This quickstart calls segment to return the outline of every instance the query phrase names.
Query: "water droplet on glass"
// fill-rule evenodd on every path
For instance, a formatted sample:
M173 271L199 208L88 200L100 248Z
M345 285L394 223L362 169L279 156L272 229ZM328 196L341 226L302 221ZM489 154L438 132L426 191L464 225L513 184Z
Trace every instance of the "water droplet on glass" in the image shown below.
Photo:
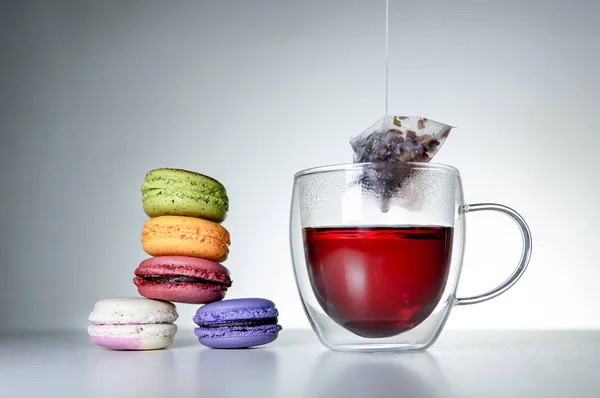
M385 197L383 198L382 199L380 209L382 213L386 213L389 211L390 207L390 199L386 197Z

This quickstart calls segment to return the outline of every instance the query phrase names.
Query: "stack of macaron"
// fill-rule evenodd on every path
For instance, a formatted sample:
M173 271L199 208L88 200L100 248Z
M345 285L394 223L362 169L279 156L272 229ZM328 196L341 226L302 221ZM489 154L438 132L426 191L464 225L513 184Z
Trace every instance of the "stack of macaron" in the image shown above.
M153 257L143 260L135 271L134 281L140 295L149 298L191 304L202 304L222 300L232 283L229 274L229 270L219 263L226 260L229 254L230 234L220 223L225 220L229 206L227 194L223 185L214 179L198 173L176 169L158 169L148 172L142 186L142 199L144 211L150 218L144 225L141 238L144 251Z
M229 256L230 234L221 224L225 220L229 206L227 194L223 185L213 178L187 170L162 168L148 172L142 185L142 200L144 212L150 217L143 226L141 239L143 250L152 257L143 260L135 270L133 282L142 298L122 298L104 299L97 302L89 318L92 323L88 328L91 341L99 346L120 350L145 350L166 348L172 344L177 328L174 322L178 317L174 302L192 304L208 304L199 308L194 319L197 326L195 333L200 343L213 348L243 348L270 343L276 339L281 328L277 323L278 312L273 302L259 298L223 300L228 288L232 286L229 270L221 264Z

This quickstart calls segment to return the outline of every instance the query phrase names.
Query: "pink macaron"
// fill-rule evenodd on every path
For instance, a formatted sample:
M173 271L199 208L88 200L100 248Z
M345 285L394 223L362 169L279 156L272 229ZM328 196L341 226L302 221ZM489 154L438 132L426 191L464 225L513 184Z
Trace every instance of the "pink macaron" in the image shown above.
M159 256L143 260L134 272L135 276L133 280L138 289L139 294L147 298L183 303L196 304L203 304L222 300L232 283L228 269L219 263L201 258L182 256Z

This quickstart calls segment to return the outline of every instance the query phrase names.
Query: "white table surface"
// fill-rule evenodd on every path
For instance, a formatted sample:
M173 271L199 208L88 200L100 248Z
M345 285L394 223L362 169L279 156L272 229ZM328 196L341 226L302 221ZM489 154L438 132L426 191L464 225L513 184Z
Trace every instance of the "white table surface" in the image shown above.
M88 341L86 332L0 334L0 397L194 397L412 397L416 398L467 397L499 397L506 398L529 397L600 397L600 331L488 332L469 332L445 331L434 346L422 353L383 353L377 354L332 352L321 346L311 330L284 330L277 341L261 348L242 350L214 350L201 346L190 331L180 330L173 346L166 350L141 352L111 351L94 346Z

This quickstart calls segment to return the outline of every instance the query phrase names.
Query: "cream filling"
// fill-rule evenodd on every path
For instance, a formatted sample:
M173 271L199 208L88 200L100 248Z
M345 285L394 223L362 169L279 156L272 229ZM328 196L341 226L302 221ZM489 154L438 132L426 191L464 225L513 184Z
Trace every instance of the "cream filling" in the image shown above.
M178 330L177 325L170 323L164 324L119 324L121 325L105 324L101 325L95 324L88 326L88 332L90 336L105 337L135 338L146 339L173 338Z

